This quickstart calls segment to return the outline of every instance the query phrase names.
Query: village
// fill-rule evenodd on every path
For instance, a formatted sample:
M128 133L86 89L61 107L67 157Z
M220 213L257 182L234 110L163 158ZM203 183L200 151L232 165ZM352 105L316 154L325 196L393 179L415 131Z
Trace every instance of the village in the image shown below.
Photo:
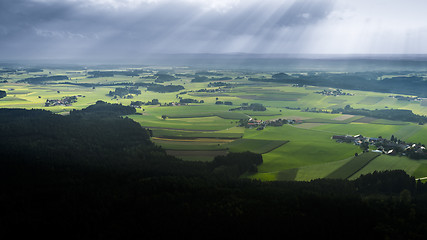
M73 102L74 103L77 102L77 98L80 97L85 97L81 95L76 95L78 96L66 96L60 99L47 99L45 103L45 107L58 106L71 106Z
M407 156L413 159L427 159L427 151L424 144L418 143L407 143L397 138L392 135L390 139L386 139L381 137L376 138L370 137L365 137L359 134L354 136L348 135L335 135L331 137L338 142L343 143L352 143L361 147L365 151L369 151L370 147L372 152L376 152L384 154L393 155Z

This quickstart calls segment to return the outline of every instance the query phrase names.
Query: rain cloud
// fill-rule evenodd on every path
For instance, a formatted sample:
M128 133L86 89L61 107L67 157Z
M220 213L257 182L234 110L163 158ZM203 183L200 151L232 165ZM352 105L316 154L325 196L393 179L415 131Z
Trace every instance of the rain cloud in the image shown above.
M308 54L389 53L427 53L427 47L424 43L427 39L427 16L421 11L427 7L427 2L419 0L406 1L400 0L389 1L381 0L376 1L314 0L272 0L268 1L254 0L241 1L237 0L218 0L214 1L192 0L85 0L16 0L0 2L0 59L24 59L51 58L66 59L95 57L102 58L126 57L135 58L142 55L162 53L233 53L237 52L252 53Z

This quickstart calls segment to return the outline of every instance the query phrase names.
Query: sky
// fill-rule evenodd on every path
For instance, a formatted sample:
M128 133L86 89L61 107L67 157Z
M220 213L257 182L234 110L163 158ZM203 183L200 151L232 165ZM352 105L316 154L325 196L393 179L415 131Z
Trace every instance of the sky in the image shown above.
M256 0L15 0L1 0L0 5L0 59L78 59L91 57L104 58L137 58L142 56L158 54L203 53L223 54L228 53L280 54L427 54L427 1L423 0Z

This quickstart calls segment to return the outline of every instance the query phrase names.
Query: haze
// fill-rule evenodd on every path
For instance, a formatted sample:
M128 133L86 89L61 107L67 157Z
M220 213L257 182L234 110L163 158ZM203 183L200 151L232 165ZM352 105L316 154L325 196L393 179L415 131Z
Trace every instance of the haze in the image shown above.
M287 0L276 1L246 0L218 0L214 1L192 0L60 0L9 0L0 2L0 60L33 59L137 59L163 54L190 53L212 53L216 54L233 53L281 54L427 54L427 16L424 11L427 7L427 2L422 0L378 0L374 1L362 0L355 1L333 0L303 0L299 1Z

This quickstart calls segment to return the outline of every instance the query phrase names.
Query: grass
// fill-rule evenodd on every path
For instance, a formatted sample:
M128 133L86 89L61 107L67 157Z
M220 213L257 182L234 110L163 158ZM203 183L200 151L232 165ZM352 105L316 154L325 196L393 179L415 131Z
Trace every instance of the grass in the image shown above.
M191 118L171 119L162 120L160 116L148 115L131 115L129 117L140 123L143 127L152 128L158 128L176 130L211 131L223 130L231 128L236 126L236 123L233 121L223 119L215 116L213 117Z
M343 144L337 143L331 139L331 134L326 132L297 128L289 125L285 125L281 127L269 127L262 131L250 130L245 131L245 137L253 139L278 140L290 140L287 144L277 148L270 152L263 154L264 163L258 168L259 172L252 177L262 179L263 173L279 172L288 169L299 168L316 164L338 161L352 156L359 148L350 144Z
M219 141L215 142L200 141L199 139L195 139L192 141L173 141L162 139L153 139L153 142L158 145L167 150L172 150L193 151L203 151L220 150L224 150L228 149L223 145L227 142L223 142Z
M371 173L375 171L396 170L403 170L412 176L421 164L419 161L410 159L406 157L392 156L383 154L369 162L368 164L349 178L350 180L358 178L361 174L365 175Z
M29 101L27 100L22 98L7 96L7 97L0 99L0 101L10 102L15 101Z
M328 175L327 174L326 178L343 179L348 179L363 168L368 164L374 159L379 156L380 156L380 153L367 152L369 153L364 153L354 157L339 168L334 171Z
M421 130L422 128L421 126L413 124L409 124L405 126L396 131L393 135L399 139L406 141L409 138Z
M350 118L341 120L331 119L317 118L305 119L301 121L304 123L328 123L341 124L345 124L350 123L360 118L358 117L352 117Z
M210 112L200 113L180 113L182 114L177 113L173 114L167 114L168 118L195 118L208 117L217 116L224 119L234 119L238 120L243 119L247 119L249 118L246 114L235 112L226 111L222 112L214 112L208 113Z
M427 164L425 160L421 162L420 163L420 164L416 170L415 170L413 174L416 178L420 178L427 177Z
M273 140L253 139L239 139L227 144L226 143L224 147L228 148L230 152L239 152L250 151L255 153L264 154L269 152L287 143L289 141L279 140Z
M243 133L239 132L234 132L225 130L221 131L208 132L192 131L169 130L165 129L154 129L152 130L154 138L155 137L168 138L176 139L187 138L208 138L229 139L235 139L243 137Z
M393 125L406 125L410 123L407 122L397 121L385 119L377 119L373 121L370 123L376 124Z
M294 169L289 169L278 172L276 176L276 179L280 181L291 181L295 180L296 175L297 177L298 171L300 169L296 168L292 168Z
M372 105L377 103L384 99L384 97L374 96L369 96L364 99L361 101L357 103L359 104L368 105Z
M427 126L425 125L419 127L421 127L417 132L413 134L409 137L406 140L410 142L421 143L427 144Z
M295 178L294 180L299 181L308 181L316 179L324 178L330 174L337 169L341 167L353 158L354 157L351 157L346 159L332 162L329 162L321 164L316 164L304 167L302 167L298 169L298 173Z
M389 138L393 134L403 127L405 125L383 125L379 124L357 123L350 123L348 124L331 124L321 125L313 128L313 130L325 131L332 134L343 135L347 134L352 135L362 134L363 136L370 137L376 137L381 136L385 138Z
M282 93L276 94L278 93L274 93L266 95L268 94L262 95L264 94L256 95L242 95L238 96L239 98L246 99L254 100L269 101L298 101L301 97L305 96L304 94L294 93Z

